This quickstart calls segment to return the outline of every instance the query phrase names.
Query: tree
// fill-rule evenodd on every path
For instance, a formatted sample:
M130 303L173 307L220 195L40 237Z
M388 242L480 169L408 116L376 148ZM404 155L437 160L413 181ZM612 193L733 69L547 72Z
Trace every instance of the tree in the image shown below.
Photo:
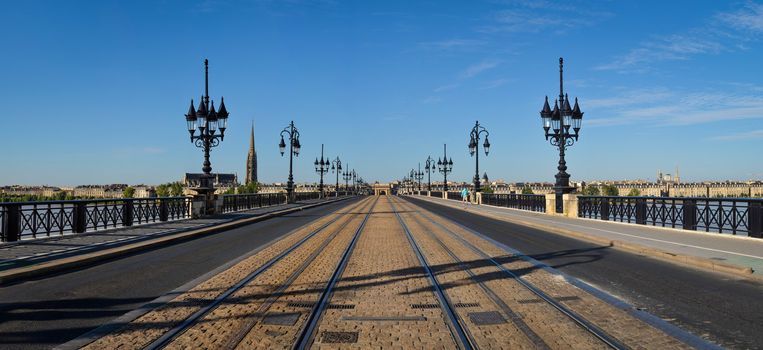
M631 189L627 195L633 197L642 195L641 194L639 189L634 188L632 189Z
M603 185L601 188L603 195L608 196L618 196L619 194L619 190L613 185Z
M489 194L494 193L493 189L488 185L481 189L481 192L484 193Z
M158 197L166 197L170 196L170 189L168 185L166 184L162 184L158 186L157 186L155 190Z
M534 194L533 190L528 186L526 186L522 188L521 194Z
M129 187L124 188L123 193L123 198L133 198L135 194L135 190L133 187L127 186Z
M601 193L598 186L592 186L588 185L590 186L586 186L582 192L583 195L593 196L597 196Z
M240 186L236 189L238 194L243 194L258 193L259 191L259 184L255 182L251 182L247 184Z
M170 187L170 192L171 196L179 197L177 196L183 196L184 192L183 189L183 185L179 182L174 182L169 185Z

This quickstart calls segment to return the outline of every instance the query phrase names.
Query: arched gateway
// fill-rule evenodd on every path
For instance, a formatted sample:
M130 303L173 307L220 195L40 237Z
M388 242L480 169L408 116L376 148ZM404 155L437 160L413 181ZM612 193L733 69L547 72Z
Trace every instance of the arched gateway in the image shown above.
M373 185L374 195L378 196L381 195L389 195L391 192L392 186L389 184L381 184L377 183Z

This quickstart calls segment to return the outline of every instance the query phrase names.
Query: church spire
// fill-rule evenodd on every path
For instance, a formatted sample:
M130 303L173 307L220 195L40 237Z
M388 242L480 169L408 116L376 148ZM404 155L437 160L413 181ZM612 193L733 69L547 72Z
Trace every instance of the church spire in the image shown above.
M247 154L246 173L246 183L258 183L257 168L257 157L254 139L254 120L252 120L252 124L251 129L248 156Z

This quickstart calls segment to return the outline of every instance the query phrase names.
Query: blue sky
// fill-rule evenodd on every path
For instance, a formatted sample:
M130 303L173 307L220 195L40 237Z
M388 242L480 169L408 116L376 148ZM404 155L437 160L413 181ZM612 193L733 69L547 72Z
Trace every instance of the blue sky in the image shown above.
M368 181L398 179L428 156L439 157L445 142L455 164L452 178L469 181L475 169L467 149L469 131L477 118L491 132L491 156L480 158L481 169L493 179L512 181L553 181L557 158L555 150L543 139L539 113L545 95L558 95L558 56L565 57L565 90L578 98L585 114L580 141L568 151L568 164L573 180L654 178L657 169L670 172L679 165L683 180L762 179L763 115L763 3L750 1L321 1L267 1L169 1L15 2L6 4L0 16L0 30L4 33L0 90L6 105L0 129L4 137L0 185L15 184L158 183L179 179L184 172L200 172L202 154L188 140L184 117L189 101L203 93L203 58L210 59L210 94L217 102L222 95L231 114L225 141L212 152L213 171L238 173L243 179L250 123L255 119L260 181L284 181L289 161L278 154L279 131L293 119L302 134L302 153L295 163L296 181L318 181L312 163L324 142L327 156L339 156Z

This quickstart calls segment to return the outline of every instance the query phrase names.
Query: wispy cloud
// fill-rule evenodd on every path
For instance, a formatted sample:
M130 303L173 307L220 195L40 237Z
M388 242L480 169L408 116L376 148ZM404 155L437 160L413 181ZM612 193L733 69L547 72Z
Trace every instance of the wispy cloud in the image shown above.
M424 104L434 104L438 103L442 101L442 98L438 96L429 96L422 100L423 105Z
M483 72L495 68L502 62L498 60L485 60L472 65L471 65L464 70L461 74L461 78L471 78Z
M453 39L427 42L418 43L420 47L425 49L442 50L450 51L459 50L473 49L477 48L486 44L486 42L482 40L455 38L457 39Z
M719 19L727 25L738 30L748 31L760 34L763 33L763 4L757 4L752 2L748 2L743 9L728 13L722 13L717 16Z
M500 78L502 79L496 79L488 82L481 87L482 90L492 89L497 88L504 85L510 81L510 79Z
M440 92L454 89L458 87L460 85L458 84L454 83L452 84L448 84L440 86L439 86L432 91L436 92Z
M751 131L743 132L727 135L723 135L710 138L711 140L724 141L749 140L747 139L763 139L763 129L755 130Z
M585 121L588 126L603 126L636 125L655 127L661 127L691 125L725 121L752 119L763 119L763 97L741 93L711 91L707 92L691 92L662 89L655 89L623 93L617 96L600 99L594 99L587 102L581 101L581 106L584 111L588 108L586 116L608 116L604 118L594 117Z
M477 28L478 32L489 33L510 32L508 33L550 31L562 33L572 28L584 26L590 26L613 16L613 14L584 6L568 6L567 4L548 1L501 1L511 7L509 9L501 10L494 13L490 19L492 23Z
M763 32L763 4L748 2L743 8L737 11L717 14L697 27L688 29L685 32L659 36L653 39L645 41L626 53L615 57L609 62L598 65L595 69L617 71L623 73L639 73L651 70L654 63L665 61L687 60L694 56L704 54L715 54L747 49L746 43L757 39Z

